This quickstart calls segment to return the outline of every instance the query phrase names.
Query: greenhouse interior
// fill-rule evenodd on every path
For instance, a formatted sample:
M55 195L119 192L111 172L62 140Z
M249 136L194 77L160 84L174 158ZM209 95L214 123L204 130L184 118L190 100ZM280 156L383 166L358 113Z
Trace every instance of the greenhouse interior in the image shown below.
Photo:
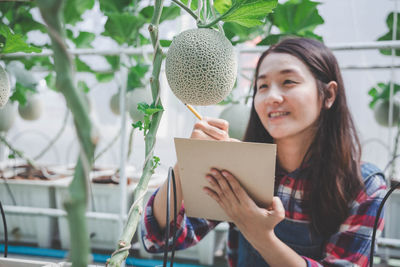
M400 266L400 68L400 1L395 0L16 0L0 0L0 190L0 266L238 266Z

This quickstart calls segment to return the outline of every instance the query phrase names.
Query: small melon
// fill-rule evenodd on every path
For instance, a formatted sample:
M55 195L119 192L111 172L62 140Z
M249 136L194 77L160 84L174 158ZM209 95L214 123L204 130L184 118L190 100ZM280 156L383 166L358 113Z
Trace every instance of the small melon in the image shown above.
M13 126L16 116L16 112L15 105L10 101L1 109L0 110L0 132L6 132Z
M389 100L385 100L381 99L375 103L373 110L374 110L374 115L375 119L379 125L386 127L389 127ZM400 122L400 104L394 100L393 105L393 119L392 126L397 126Z
M116 115L120 115L120 104L119 93L115 93L110 99L109 105L112 112L113 113ZM126 104L126 109L124 110L128 110L129 101L128 100L129 93L127 93L126 101L125 106Z
M235 83L237 72L237 58L233 47L229 40L221 33L212 29L191 29L181 33L174 38L168 50L166 57L166 76L170 87L173 92L183 103L195 105L211 105L216 104L223 100L231 91Z
M251 107L241 104L232 104L224 109L220 114L219 118L223 119L229 122L229 128L228 132L230 137L233 138L241 140L243 139L247 126L250 116Z
M145 102L149 104L152 102L152 98L151 91L147 89L142 88L138 88L128 93L128 97L127 104L129 114L131 118L134 122L141 121L143 120L144 116L142 112L137 109L138 104L142 102Z
M113 114L114 113L116 115L120 115L120 111L119 98L119 93L115 93L111 98L109 104L110 108Z
M0 109L4 107L7 102L9 98L10 92L10 82L7 74L3 67L0 64Z
M36 120L41 116L43 108L43 104L40 98L34 95L30 95L29 97L28 95L25 105L19 105L18 108L18 112L22 119L31 121Z

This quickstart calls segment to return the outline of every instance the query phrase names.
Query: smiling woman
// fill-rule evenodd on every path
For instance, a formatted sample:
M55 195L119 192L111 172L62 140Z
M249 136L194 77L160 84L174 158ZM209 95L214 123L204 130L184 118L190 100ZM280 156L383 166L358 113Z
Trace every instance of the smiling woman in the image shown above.
M252 110L244 140L248 142L277 143L277 163L275 189L275 196L269 209L259 208L247 194L229 170L212 169L205 177L210 185L203 190L221 206L234 223L230 226L228 246L228 258L230 266L367 266L375 215L386 189L385 180L378 168L368 163L360 163L361 149L353 122L347 105L342 77L336 60L331 51L318 41L302 38L285 39L270 48L261 55L256 68ZM220 222L186 217L184 208L178 170L175 165L177 184L177 201L181 206L177 222L165 222L165 208L167 190L165 183L150 199L144 215L143 240L149 252L156 252L165 248L162 232L169 223L178 225L176 248L181 249L194 245ZM232 141L228 134L228 125L223 119L205 118L194 126L191 138ZM379 231L383 228L383 214L379 219Z

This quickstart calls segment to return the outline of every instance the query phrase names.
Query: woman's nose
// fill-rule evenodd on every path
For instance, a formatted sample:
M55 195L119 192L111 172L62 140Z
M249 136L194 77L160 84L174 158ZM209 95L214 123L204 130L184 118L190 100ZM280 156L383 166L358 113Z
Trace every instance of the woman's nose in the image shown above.
M268 91L265 99L266 103L271 104L278 104L282 103L284 99L281 91L277 86L273 85L272 84L270 88Z

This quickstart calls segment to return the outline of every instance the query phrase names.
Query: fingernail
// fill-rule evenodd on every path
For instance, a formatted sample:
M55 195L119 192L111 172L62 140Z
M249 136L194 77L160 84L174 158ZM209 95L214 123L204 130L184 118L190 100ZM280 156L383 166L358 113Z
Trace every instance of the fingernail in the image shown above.
M217 175L218 174L216 170L212 169L211 172L213 175Z
M222 170L222 174L226 179L228 175L228 173L227 172L223 171Z

